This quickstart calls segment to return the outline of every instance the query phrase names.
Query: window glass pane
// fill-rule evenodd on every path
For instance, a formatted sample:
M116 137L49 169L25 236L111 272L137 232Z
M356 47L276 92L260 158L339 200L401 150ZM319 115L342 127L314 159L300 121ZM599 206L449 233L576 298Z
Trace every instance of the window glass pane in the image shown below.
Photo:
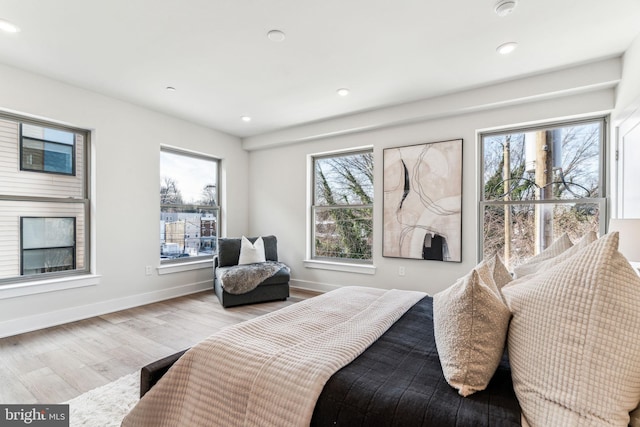
M161 251L160 250L161 259L170 259L212 255L217 253L217 209L162 207L160 217Z
M314 205L323 205L371 204L373 200L373 153L368 152L332 157L316 158L314 162L315 172L315 184Z
M37 141L23 138L22 143L22 170L29 170L60 173L73 175L73 158L74 146L50 142Z
M515 200L570 199L600 197L600 158L602 134L602 122L598 121L529 131L519 131L483 137L484 173L484 200Z
M46 142L44 146L45 153L44 158L44 170L48 172L57 172L69 174L73 174L73 146Z
M557 203L485 205L483 211L483 257L490 257L497 253L501 256L510 269L521 264L531 257L540 252L563 234L567 233L571 240L575 243L589 231L599 232L599 226L604 200L600 199L591 203Z
M26 170L31 170L51 172L56 172L68 174L73 174L73 146L64 145L60 144L24 139L22 151L22 168Z
M317 208L315 212L314 249L315 257L344 258L362 260L372 260L372 244L373 234L372 226L373 208L366 208Z
M73 253L73 248L55 248L51 249L23 250L23 275L39 274L58 271L75 269Z
M217 205L217 161L213 159L207 159L174 153L169 151L161 151L160 160L160 186L161 204L186 204L209 205L213 206Z
M75 246L75 218L22 218L22 246L24 249L62 247Z
M49 128L28 124L22 124L22 133L23 137L32 138L49 141L56 142L63 144L72 145L74 144L74 133L72 132L56 129Z

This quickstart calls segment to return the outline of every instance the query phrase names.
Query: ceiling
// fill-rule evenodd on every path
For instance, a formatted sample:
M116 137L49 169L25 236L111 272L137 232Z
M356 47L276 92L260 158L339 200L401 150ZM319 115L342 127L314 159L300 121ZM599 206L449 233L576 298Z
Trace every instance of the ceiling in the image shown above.
M502 18L494 13L495 0L155 0L0 0L0 17L21 27L17 34L0 33L0 62L111 96L242 137L253 136L296 125L445 94L622 54L640 31L640 0L519 0L514 12ZM496 46L514 40L520 45L512 54L504 56L496 53ZM266 35L273 28L286 33L285 41L273 42ZM335 91L347 87L350 95L341 98ZM240 116L251 116L251 122L243 122Z

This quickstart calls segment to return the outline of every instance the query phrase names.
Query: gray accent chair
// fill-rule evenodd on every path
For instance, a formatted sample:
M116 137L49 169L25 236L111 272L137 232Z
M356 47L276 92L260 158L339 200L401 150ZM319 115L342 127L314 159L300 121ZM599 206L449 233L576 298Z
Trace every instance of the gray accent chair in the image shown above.
M214 259L214 290L223 307L228 307L277 300L286 300L289 296L289 287L290 273L286 268L282 268L273 276L263 281L253 290L244 294L231 294L225 291L220 281L216 275L216 267L221 267L237 265L239 260L241 244L241 238L218 238L218 254ZM277 240L275 236L262 236L265 249L265 257L267 261L278 261L277 244ZM247 237L250 242L254 243L258 237Z

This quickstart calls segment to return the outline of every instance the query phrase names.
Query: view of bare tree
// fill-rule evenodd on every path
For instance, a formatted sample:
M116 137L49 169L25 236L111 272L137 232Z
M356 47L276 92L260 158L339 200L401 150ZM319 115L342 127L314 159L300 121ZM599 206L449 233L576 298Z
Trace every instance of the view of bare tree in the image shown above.
M202 199L198 204L208 206L216 206L217 201L216 186L214 185L205 185L202 191Z
M373 153L367 152L327 158L315 159L315 255L319 257L345 258L366 260L372 258L372 232L373 174Z
M180 191L177 185L177 181L173 178L167 177L163 177L160 189L161 205L172 204L183 204L182 196Z
M484 179L483 192L483 255L488 257L498 252L510 266L516 266L543 249L563 233L567 233L574 241L590 230L599 231L600 212L598 201L589 199L601 198L600 177L602 123L600 121L555 128L483 136Z

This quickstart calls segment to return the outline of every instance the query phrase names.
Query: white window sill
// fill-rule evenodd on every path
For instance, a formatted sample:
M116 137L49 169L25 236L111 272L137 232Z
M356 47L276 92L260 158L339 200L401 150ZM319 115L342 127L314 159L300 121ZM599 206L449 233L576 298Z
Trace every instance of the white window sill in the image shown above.
M205 260L195 261L191 262L171 263L160 265L157 269L158 275L170 274L182 272L208 268L209 270L213 268L213 259L207 259Z
M98 285L100 281L101 276L93 274L70 276L62 278L16 283L14 284L0 285L0 299L6 299L57 291Z
M303 263L306 268L310 268L328 270L356 273L374 275L376 271L376 267L371 264L365 264L347 263L331 261L309 260L304 260Z

